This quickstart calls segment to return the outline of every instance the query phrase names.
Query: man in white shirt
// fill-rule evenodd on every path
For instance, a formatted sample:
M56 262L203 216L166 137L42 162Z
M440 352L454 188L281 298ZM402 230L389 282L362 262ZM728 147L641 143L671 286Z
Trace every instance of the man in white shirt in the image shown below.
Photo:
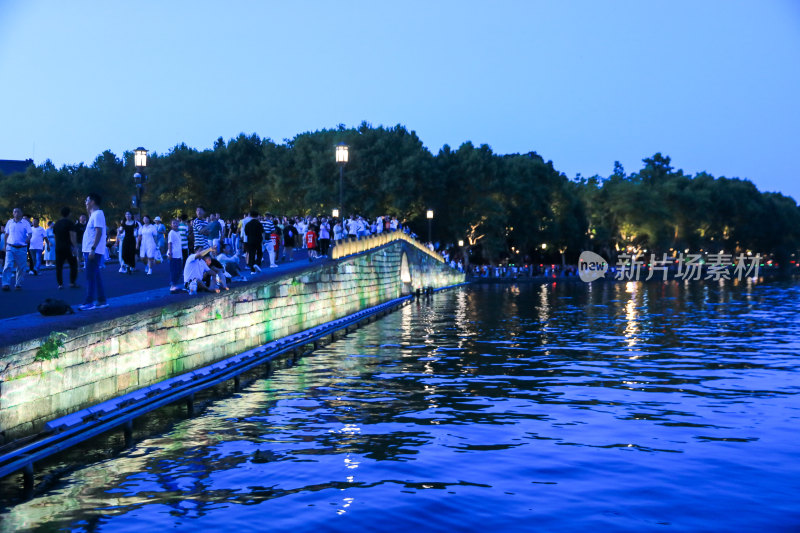
M192 293L191 283L196 281L196 290L209 292L213 291L218 292L216 284L216 277L210 274L211 269L204 257L210 252L210 248L204 250L200 247L196 247L195 252L188 257L185 265L183 274L185 283Z
M241 224L239 229L240 233L240 239L242 244L241 248L245 254L245 262L249 262L249 255L247 252L247 245L246 247L247 240L247 236L244 229L246 225L252 218L249 213L245 213L241 221Z
M357 238L360 239L363 237L368 237L370 233L369 230L369 225L367 221L362 217L358 215L357 221L357 225L358 229Z
M351 215L350 219L346 223L346 227L348 236L352 238L358 239L358 234L359 226L355 215Z
M100 263L106 252L107 231L104 214L100 207L102 201L100 195L90 192L85 201L89 217L82 239L82 250L84 258L87 281L87 298L83 305L78 308L82 310L100 309L108 307L100 274Z
M23 214L21 208L13 208L13 218L9 220L5 226L4 231L5 253L6 251L4 266L2 276L2 290L9 292L12 272L16 270L15 286L16 290L21 290L27 264L27 251L30 241L32 233L32 229L28 221L23 219Z

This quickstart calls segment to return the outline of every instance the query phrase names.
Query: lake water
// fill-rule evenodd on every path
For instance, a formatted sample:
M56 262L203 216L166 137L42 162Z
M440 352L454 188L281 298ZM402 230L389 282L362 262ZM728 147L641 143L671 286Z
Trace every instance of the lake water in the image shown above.
M234 395L215 402L199 417L177 421L167 432L149 437L110 459L81 466L35 497L0 514L3 529L98 531L404 531L800 531L800 351L799 286L794 284L581 284L573 282L543 285L485 285L453 290L417 302L355 332Z

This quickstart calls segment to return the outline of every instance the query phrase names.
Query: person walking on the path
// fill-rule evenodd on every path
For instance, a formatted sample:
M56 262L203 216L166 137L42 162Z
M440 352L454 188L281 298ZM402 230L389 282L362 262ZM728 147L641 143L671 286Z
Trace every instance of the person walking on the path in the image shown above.
M319 229L318 241L319 249L319 255L322 256L327 257L330 243L330 234L331 232L330 225L327 219L323 217Z
M240 241L241 249L244 253L245 259L246 264L250 265L249 252L248 253L249 248L247 244L247 235L245 231L246 226L252 218L249 213L245 213L243 217L239 222L237 231L240 235Z
M85 201L89 217L83 237L82 245L87 279L87 296L83 305L78 308L84 310L98 309L108 307L99 268L100 260L104 255L106 250L106 224L104 214L100 207L102 201L100 195L90 192Z
M251 218L244 227L244 232L247 238L246 247L248 262L251 274L255 274L257 270L262 271L259 265L263 238L263 227L258 218L258 213L254 211L250 213Z
M2 291L10 291L10 285L12 272L16 271L15 290L21 290L26 270L27 262L27 253L32 233L32 229L29 222L23 218L23 214L21 208L13 208L13 218L7 222L4 229L5 249L5 259L2 277Z
M313 261L317 256L316 247L317 249L317 234L315 226L309 224L308 230L305 236L305 241L308 252L308 256L309 262L313 262Z
M165 256L166 250L166 239L168 231L160 216L156 216L153 220L153 223L156 228L157 234L156 238L156 242L157 248L161 257Z
M265 244L264 248L268 255L269 263L269 267L273 268L277 268L275 261L277 249L275 245L277 240L277 230L271 213L266 213L261 223L265 239Z
M137 244L137 248L142 259L147 264L146 271L146 275L151 275L153 271L153 266L157 250L157 227L151 223L149 216L145 215L142 219L143 225L140 229Z
M293 254L295 245L296 231L292 219L284 218L283 239L284 244L283 251L283 260L286 260L293 261Z
M48 222L48 226L45 235L45 266L53 267L55 263L55 236L53 228L55 223L52 220Z
M352 240L357 240L359 237L359 228L360 228L357 218L356 220L356 215L352 215L347 223L347 231L348 237L352 238Z
M83 236L86 228L87 222L87 218L85 214L81 214L78 220L75 224L76 238L80 247L83 241ZM85 268L83 261L83 255L79 249L78 258L79 267Z
M183 285L183 259L181 235L179 231L179 220L173 219L171 223L171 230L168 235L167 240L167 255L169 263L170 273L170 292L174 294L184 292Z
M57 284L59 289L63 289L63 264L67 260L70 270L70 287L75 288L79 287L76 283L78 272L77 261L73 251L78 249L75 225L69 218L70 212L70 207L64 207L61 211L62 218L55 223L53 227L53 231L55 238L55 263Z
M35 217L32 220L32 233L29 246L29 265L30 267L29 274L38 275L41 267L44 245L45 235L45 230L39 224L39 219Z
M184 267L186 262L189 255L189 234L188 215L182 212L179 217L179 228L178 230L181 236L182 250L182 260Z
M212 248L212 254L216 254L221 252L221 240L223 227L218 214L213 213L209 215L209 222L207 226L209 244Z
M136 267L136 256L137 240L140 228L139 223L134 220L132 215L129 211L125 213L125 219L122 226L123 231L122 246L122 258L123 264L120 265L120 273L132 273Z

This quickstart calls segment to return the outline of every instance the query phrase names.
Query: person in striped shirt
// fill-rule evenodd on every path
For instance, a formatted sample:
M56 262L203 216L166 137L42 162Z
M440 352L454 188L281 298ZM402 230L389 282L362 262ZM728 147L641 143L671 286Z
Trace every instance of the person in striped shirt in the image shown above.
M275 251L274 242L272 235L276 233L277 230L271 213L266 213L264 217L261 221L262 226L264 230L264 243L270 262L269 266L273 268L278 267L275 263Z
M189 255L189 242L188 238L189 234L189 226L187 221L188 217L185 213L181 213L178 228L181 240L182 252L182 256L183 260L182 263L184 266Z
M200 247L206 250L209 246L208 236L209 232L205 209L202 205L196 208L196 218L192 220L190 234L193 235L195 248Z

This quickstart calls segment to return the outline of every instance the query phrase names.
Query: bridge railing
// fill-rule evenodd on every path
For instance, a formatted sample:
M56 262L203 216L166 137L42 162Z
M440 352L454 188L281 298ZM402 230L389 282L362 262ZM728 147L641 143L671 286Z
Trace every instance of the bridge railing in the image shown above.
M331 253L331 259L338 259L370 250L378 248L382 246L398 240L404 240L421 251L442 262L446 262L444 258L440 253L431 250L422 243L409 235L401 231L381 233L355 240L344 239L336 241Z

